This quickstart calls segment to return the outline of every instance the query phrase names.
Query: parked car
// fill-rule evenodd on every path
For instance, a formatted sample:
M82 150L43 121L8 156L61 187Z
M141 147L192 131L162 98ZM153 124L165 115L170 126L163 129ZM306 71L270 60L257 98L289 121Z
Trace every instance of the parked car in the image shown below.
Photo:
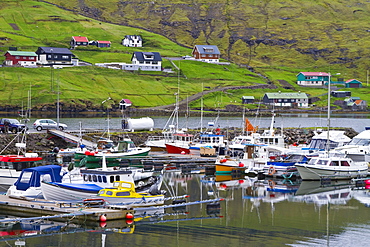
M58 129L58 124L56 121L49 119L37 119L33 124L33 128L39 131L47 129ZM59 123L59 130L63 130L67 129L67 125L62 123Z
M8 131L11 131L12 133L16 133L20 132L26 128L25 124L21 124L17 119L3 118L0 121L0 131L3 133L5 133L6 125L7 122L8 124Z

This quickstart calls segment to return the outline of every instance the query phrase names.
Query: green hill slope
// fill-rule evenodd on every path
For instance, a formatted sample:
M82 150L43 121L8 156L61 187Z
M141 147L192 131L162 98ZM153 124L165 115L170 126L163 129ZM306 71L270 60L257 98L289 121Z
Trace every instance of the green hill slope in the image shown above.
M314 96L322 95L326 89L313 89L301 88L295 85L295 75L300 71L326 71L341 72L346 79L354 77L365 82L368 52L367 43L367 4L359 5L357 9L362 9L351 14L356 8L355 2L349 1L342 4L338 1L331 1L330 5L322 1L287 1L283 2L269 1L207 1L202 3L182 1L170 2L163 1L147 2L134 1L126 2L106 0L65 1L53 0L48 2L24 0L22 1L0 1L0 49L4 54L11 46L26 51L35 51L40 46L69 47L70 36L86 36L91 40L110 40L113 47L101 49L91 47L85 48L78 47L73 53L81 60L91 63L116 62L130 63L132 51L159 51L163 57L177 57L190 54L193 44L217 44L220 48L223 57L243 66L232 64L228 66L212 65L194 61L183 60L174 62L181 68L181 76L159 72L153 73L134 73L91 66L83 67L64 68L59 70L4 67L0 69L0 106L12 105L20 107L26 104L28 91L32 93L32 105L40 107L46 104L55 105L58 90L64 108L98 107L110 95L116 104L121 98L130 98L136 107L150 107L174 103L178 85L180 85L180 100L199 92L206 88L237 86L251 86L268 83L273 84L278 88L269 91L285 90L279 81L284 80L294 87L293 91L302 91ZM239 104L242 95L252 95L258 99L269 89L238 89L211 93L204 96L205 108L223 107L229 104ZM144 48L127 48L120 44L123 37L128 34L141 34L144 40ZM366 97L367 88L353 90L353 96ZM163 66L174 69L169 61L164 59ZM326 15L330 15L329 22L322 20L324 9ZM200 101L193 101L190 106L199 107ZM323 101L317 105L326 105ZM246 66L254 69L249 71ZM131 27L115 24L125 24Z

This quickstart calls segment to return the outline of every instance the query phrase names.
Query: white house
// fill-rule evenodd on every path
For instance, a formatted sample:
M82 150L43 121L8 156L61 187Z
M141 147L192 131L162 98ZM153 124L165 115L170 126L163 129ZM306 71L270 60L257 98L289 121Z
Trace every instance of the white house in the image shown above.
M122 45L129 47L142 47L142 39L140 35L126 35L124 39L122 41Z
M125 70L139 70L139 69L143 71L159 71L163 70L161 65L162 61L160 54L157 52L134 52L131 59L132 63L130 64L126 64L122 65L122 69Z

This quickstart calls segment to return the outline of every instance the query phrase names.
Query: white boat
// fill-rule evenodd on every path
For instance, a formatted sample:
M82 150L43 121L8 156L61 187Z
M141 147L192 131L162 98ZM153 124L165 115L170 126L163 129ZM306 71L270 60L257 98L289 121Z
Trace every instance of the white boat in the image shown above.
M352 139L345 135L345 131L335 130L330 130L328 134L328 131L322 131L316 132L314 136L312 137L311 141L307 147L290 147L291 153L297 153L299 152L303 154L315 153L325 151L331 150L342 147L348 144L351 140Z
M24 198L29 197L42 198L41 183L42 181L57 182L61 182L62 178L61 173L62 167L58 165L47 165L43 166L39 166L30 168L23 169L19 177L15 183L7 190L7 194L9 197Z
M355 162L350 158L337 155L324 155L324 157L317 157L313 158L306 164L302 164L296 163L295 165L297 168L300 175L303 180L313 180L330 179L334 180L339 179L348 179L366 177L368 173L368 162Z
M335 148L335 151L345 154L349 157L353 159L355 161L363 161L370 162L370 130L365 130L360 133L354 137L353 138L347 145L344 145L340 147Z

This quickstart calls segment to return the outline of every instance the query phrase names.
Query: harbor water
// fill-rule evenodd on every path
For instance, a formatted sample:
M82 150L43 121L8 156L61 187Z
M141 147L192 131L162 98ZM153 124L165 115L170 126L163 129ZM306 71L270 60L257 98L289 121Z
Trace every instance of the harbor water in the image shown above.
M189 195L188 202L197 202L197 204L171 208L155 208L137 211L134 220L125 220L101 222L67 222L43 220L7 222L1 222L2 219L12 218L31 217L30 215L14 215L10 212L0 212L0 246L79 246L83 247L118 246L207 246L367 246L370 233L368 226L370 222L370 189L355 186L350 181L332 182L311 182L292 180L260 179L239 174L220 176L206 175L195 170L185 170L180 167L173 170L167 170L164 174L164 181L162 189L167 191L167 196ZM286 115L276 117L274 126L283 128L314 127L327 127L326 115ZM61 118L60 122L68 124L70 130L78 130L81 122L82 128L104 129L108 126L112 129L121 129L121 118L99 118ZM332 115L330 127L339 127L352 128L359 133L370 125L367 115L350 115ZM242 119L235 117L220 117L217 122L214 118L203 118L204 128L208 122L213 122L222 128L243 127ZM180 127L200 128L200 118L189 118L187 122L182 117ZM272 122L270 117L255 119L249 118L252 124L257 125L261 128L268 128ZM153 117L156 129L162 129L168 119L162 117ZM208 201L221 198L225 200L218 203Z
M208 176L201 174L187 174L178 170L173 170L165 173L165 177L163 189L167 190L169 196L173 194L182 195L187 194L191 196L187 199L192 202L220 198L225 198L219 203L206 203L174 208L149 210L138 212L134 221L124 220L92 224L87 222L80 224L44 220L36 221L27 224L23 222L2 224L0 246L15 246L17 241L23 241L25 246L79 246L83 247L120 246L281 246L367 246L370 233L368 226L370 222L369 210L370 200L369 191L357 188L347 182L333 183L328 183L282 180L258 180L252 177ZM3 218L13 217L4 214Z

